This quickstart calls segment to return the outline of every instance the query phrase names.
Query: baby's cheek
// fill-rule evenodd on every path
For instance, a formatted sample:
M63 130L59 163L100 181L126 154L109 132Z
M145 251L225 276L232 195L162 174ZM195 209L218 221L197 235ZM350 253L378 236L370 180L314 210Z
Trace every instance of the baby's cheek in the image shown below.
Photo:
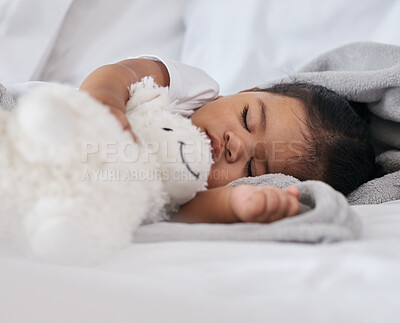
M235 177L235 172L232 166L227 165L223 166L217 164L212 164L210 174L208 178L208 188L223 186L231 182L236 179L237 179L243 176L236 175Z
M254 152L253 155L255 158L257 162L265 162L267 159L268 153L267 144L261 141L257 142L256 142L253 147Z

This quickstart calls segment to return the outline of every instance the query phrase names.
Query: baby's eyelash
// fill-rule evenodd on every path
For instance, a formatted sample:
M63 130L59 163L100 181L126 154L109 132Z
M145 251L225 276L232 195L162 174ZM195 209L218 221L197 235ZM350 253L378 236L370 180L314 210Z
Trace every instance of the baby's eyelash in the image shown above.
M246 130L250 132L250 131L247 124L247 115L249 107L250 106L246 105L243 110L242 113L242 122Z
M251 163L253 158L252 156L246 164L244 169L244 173L247 174L248 177L252 177L253 176L251 170Z

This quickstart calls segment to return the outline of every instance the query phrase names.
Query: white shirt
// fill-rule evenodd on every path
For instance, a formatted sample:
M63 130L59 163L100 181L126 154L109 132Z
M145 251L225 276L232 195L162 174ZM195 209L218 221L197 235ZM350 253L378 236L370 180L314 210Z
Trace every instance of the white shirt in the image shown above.
M219 84L210 76L202 70L198 68L169 59L162 59L156 56L150 55L142 55L135 58L143 58L155 60L162 62L167 69L170 77L169 96L171 102L176 102L175 106L172 110L173 113L177 113L187 117L191 116L195 110L201 107L210 101L218 97L219 91Z
M154 56L145 55L137 57L161 61L168 70L170 80L169 95L171 102L175 102L175 105L171 111L173 113L179 114L186 117L190 117L196 109L201 107L208 102L216 98L219 93L219 86L217 82L202 70L173 60L164 59ZM5 85L10 94L17 100L23 94L37 87L45 86L51 83L43 82L24 82Z

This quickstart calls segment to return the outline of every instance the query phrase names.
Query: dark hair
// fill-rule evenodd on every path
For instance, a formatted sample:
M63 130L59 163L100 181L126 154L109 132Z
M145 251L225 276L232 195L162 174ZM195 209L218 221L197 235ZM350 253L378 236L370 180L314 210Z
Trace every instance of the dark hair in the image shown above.
M300 100L305 108L306 123L310 133L303 135L306 141L306 158L296 167L300 174L296 174L300 180L321 180L346 195L350 193L362 184L374 177L378 167L375 163L375 154L372 144L367 135L367 122L366 107L359 104L352 103L336 93L322 86L296 82L277 84L269 88L256 90L282 95Z

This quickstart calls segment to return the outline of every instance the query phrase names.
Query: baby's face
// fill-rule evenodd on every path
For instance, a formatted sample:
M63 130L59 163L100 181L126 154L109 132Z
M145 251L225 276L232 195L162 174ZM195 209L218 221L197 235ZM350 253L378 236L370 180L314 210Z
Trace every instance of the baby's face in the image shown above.
M304 154L305 140L302 133L308 134L308 129L305 123L304 109L302 103L296 99L265 92L245 92L219 98L198 109L191 117L192 123L198 127L212 139L214 163L211 168L211 172L208 181L208 188L222 186L241 177L257 176L269 173L282 173L288 175L296 176L296 164Z

